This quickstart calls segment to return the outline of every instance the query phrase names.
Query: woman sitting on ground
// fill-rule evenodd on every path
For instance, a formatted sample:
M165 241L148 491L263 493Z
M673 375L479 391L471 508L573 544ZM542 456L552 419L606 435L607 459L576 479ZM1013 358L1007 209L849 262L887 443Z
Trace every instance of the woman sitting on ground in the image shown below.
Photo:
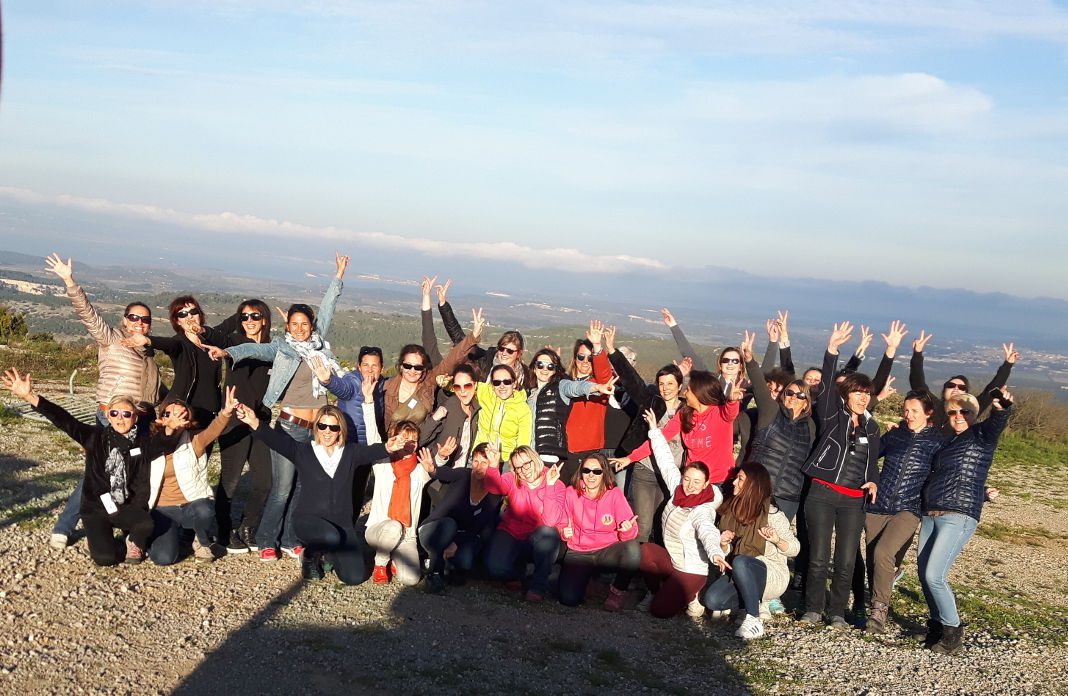
M727 568L725 555L720 546L720 535L716 523L716 510L723 500L720 488L710 482L707 465L692 460L679 470L669 445L658 425L655 412L647 410L645 414L654 461L671 493L662 515L663 546L650 542L642 545L640 566L650 593L638 608L647 608L656 618L669 618L685 610L692 616L699 617L705 612L696 596L707 583L710 563L715 563L721 571Z
M745 617L735 635L745 640L759 639L764 633L763 618L771 616L766 607L769 601L781 597L788 587L790 576L786 558L797 556L800 545L790 528L790 521L774 504L770 477L766 468L758 463L747 463L739 470L733 482L733 494L720 509L719 527L721 548L727 556L728 564L725 570L704 592L701 603L713 612L744 608Z
M598 452L586 457L565 494L566 523L560 530L567 547L560 572L558 593L560 602L568 606L578 606L584 599L588 582L598 570L615 570L615 576L604 604L605 610L621 611L630 580L640 567L641 549L636 538L638 534L637 518L609 470L606 457Z
M149 435L136 426L138 415L135 397L115 396L107 404L108 425L103 427L85 425L57 405L33 392L31 374L20 375L16 369L8 369L3 376L4 386L68 435L86 451L81 506L82 523L86 533L90 556L95 564L102 566L116 565L124 560L132 564L141 563L153 530L153 520L147 508L149 460L174 450L178 442L177 434ZM114 535L115 528L127 532L125 551Z
M313 420L314 440L310 443L298 441L281 431L269 427L269 420L260 420L252 408L242 405L237 408L237 417L252 430L254 435L295 465L302 480L301 495L297 498L292 519L297 538L304 547L301 560L302 577L307 580L322 579L325 566L332 567L342 583L353 585L364 582L367 576L364 558L364 545L361 536L354 528L351 490L354 473L359 468L404 451L405 444L402 438L394 438L385 444L363 445L348 441L347 425L343 414L334 406L323 406Z
M546 467L534 450L526 446L520 446L514 450L510 459L511 471L503 474L492 466L487 469L485 480L486 489L490 492L507 498L508 504L502 513L501 520L485 549L484 560L487 571L493 578L517 582L518 567L525 569L518 573L518 580L525 576L526 562L533 561L534 569L525 597L529 602L541 602L547 592L550 572L556 560L561 541L558 529L565 524L564 507L565 486L559 481L560 465ZM490 447L486 452L491 461L497 461L499 455Z

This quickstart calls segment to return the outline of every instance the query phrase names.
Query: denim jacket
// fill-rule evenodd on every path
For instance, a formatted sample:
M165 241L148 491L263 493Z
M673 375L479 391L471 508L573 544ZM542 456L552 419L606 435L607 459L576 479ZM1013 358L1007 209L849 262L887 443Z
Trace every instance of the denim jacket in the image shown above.
M280 336L269 343L249 343L228 347L227 351L235 363L248 359L255 359L273 363L266 392L262 401L265 407L270 408L278 401L299 367L301 358ZM317 332L325 341L332 322L333 315L344 283L335 277L329 285L323 298L315 324ZM325 349L323 353L332 358L332 353Z

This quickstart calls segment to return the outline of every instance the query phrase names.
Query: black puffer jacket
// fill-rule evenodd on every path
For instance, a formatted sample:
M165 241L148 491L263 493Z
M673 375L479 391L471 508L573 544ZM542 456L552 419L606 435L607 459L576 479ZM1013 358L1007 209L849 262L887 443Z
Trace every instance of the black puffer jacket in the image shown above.
M538 455L552 455L564 460L568 454L566 426L570 407L560 395L560 380L554 380L539 389L536 397L533 418L534 429L533 438L533 446Z
M861 416L861 424L855 436L867 438L866 466L856 466L851 455L851 415L847 410L835 384L831 381L819 395L817 429L820 437L803 468L803 473L812 478L857 490L867 482L879 482L877 463L879 451L879 427L873 418ZM824 375L835 375L838 356L827 352L822 367Z
M867 503L866 512L884 515L892 515L902 512L910 512L919 516L921 509L921 495L935 456L946 441L945 436L935 427L929 425L917 433L904 426L893 429L880 437L880 456L883 460L876 503Z
M795 419L788 409L772 397L764 380L758 379L752 382L754 398L757 404L757 419L747 461L763 464L770 474L774 496L786 500L799 500L804 482L802 467L811 451L815 436L815 425L808 414ZM753 359L747 362L747 371L757 375L759 367Z
M943 511L961 513L979 520L986 493L986 481L998 441L1009 420L1010 409L994 410L987 419L974 425L963 433L952 437L937 454L932 465L931 472L923 491L923 512Z

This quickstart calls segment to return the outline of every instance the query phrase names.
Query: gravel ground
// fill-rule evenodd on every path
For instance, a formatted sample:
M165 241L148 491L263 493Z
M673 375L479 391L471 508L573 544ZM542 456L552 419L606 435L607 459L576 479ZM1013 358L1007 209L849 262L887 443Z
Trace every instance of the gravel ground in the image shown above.
M50 527L82 464L77 448L47 426L22 419L0 425L0 693L99 694L154 693L361 693L374 689L384 694L601 692L609 688L618 693L843 693L872 694L1067 693L1068 651L1065 644L1068 519L1054 508L1006 500L987 508L983 522L1047 530L1049 536L1025 542L974 537L950 579L974 601L965 650L953 658L933 656L902 635L869 638L858 631L837 633L779 617L768 626L768 638L747 646L731 635L732 627L706 620L656 620L632 609L613 616L592 605L572 611L551 602L531 607L497 585L477 581L439 597L393 585L345 587L332 581L302 585L293 559L265 565L249 555L229 557L207 566L186 561L172 567L93 567L83 539L61 553L46 547ZM912 580L894 598L904 627L921 621ZM1035 618L1034 624L1010 625L1021 616ZM997 604L1007 613L982 612Z

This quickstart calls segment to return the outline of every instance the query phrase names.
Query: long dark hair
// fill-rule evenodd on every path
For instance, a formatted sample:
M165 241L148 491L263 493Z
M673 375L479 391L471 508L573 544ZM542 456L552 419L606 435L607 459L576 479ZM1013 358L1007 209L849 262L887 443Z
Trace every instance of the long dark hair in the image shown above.
M726 400L721 383L717 375L707 371L695 370L690 373L688 389L701 404L712 406L723 404ZM687 433L691 432L696 423L697 411L685 403L679 409L680 420L683 432Z
M261 313L264 323L261 335L262 342L269 342L271 329L271 312L265 303L261 300L253 298L245 300L239 304L237 311L240 315L242 309L249 307L252 311Z
M577 366L578 366L577 354L580 347L584 346L590 351L592 360L592 354L594 350L592 342L587 339L577 339L574 344L572 361L568 368L567 373L572 379L576 379L578 376Z
M600 452L594 452L585 456L571 479L570 485L574 488L581 494L584 490L582 484L582 468L586 462L593 460L599 464L602 470L602 487L599 498L616 486L615 478L610 471L606 456Z
M201 306L197 300L192 295L184 295L175 298L169 305L168 310L171 325L176 334L182 334L183 332L178 322L177 313L182 310L185 305L192 304L200 313L201 319L201 323L204 324L206 320Z
M735 519L743 525L753 525L765 514L771 501L772 487L769 472L761 463L751 462L742 466L738 472L745 472L746 478L745 483L740 494L733 495L724 503L725 511L729 510Z
M555 366L553 373L549 380L550 383L563 379L567 374L562 367L560 357L554 350L547 348L542 348L535 353L526 371L525 386L529 391L537 388L537 378L535 374L535 364L540 358L545 357L549 358Z

